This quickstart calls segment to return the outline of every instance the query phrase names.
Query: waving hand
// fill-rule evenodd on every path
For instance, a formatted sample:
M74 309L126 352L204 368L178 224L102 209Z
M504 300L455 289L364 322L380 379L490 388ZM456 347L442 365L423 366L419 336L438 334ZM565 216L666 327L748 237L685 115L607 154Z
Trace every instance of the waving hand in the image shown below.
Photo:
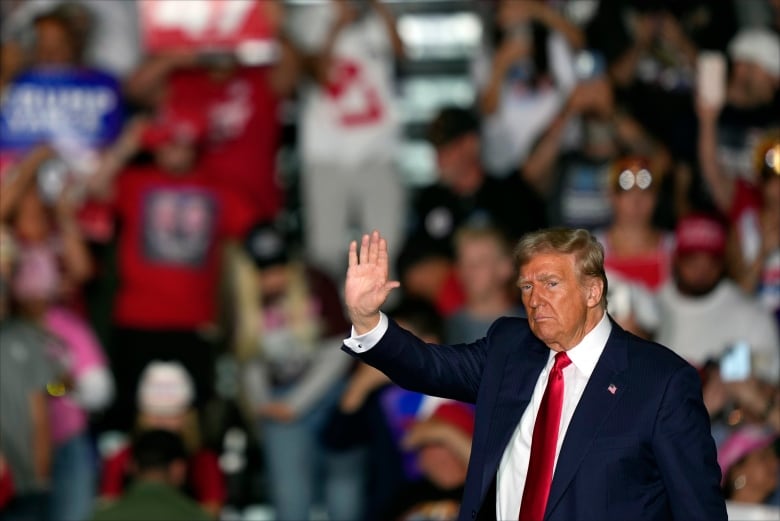
M357 334L363 334L374 328L379 323L379 311L391 291L401 285L398 281L389 281L389 265L387 243L377 230L370 235L363 235L359 251L356 241L350 242L348 268L345 285L345 300L348 313Z

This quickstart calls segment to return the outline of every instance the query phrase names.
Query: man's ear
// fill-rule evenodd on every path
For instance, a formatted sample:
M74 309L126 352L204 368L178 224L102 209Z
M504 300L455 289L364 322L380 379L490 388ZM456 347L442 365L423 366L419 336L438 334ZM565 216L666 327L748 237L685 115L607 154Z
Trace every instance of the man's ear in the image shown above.
M588 279L586 288L587 302L587 307L595 307L600 306L604 290L604 282L599 278L593 277Z

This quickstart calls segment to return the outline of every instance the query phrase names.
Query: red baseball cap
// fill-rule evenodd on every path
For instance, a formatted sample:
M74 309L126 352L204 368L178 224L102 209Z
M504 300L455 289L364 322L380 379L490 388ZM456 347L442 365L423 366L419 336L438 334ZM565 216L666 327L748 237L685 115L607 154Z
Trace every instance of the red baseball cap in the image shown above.
M678 223L676 230L676 251L679 255L702 252L720 256L724 254L726 247L726 231L724 225L716 217L706 214L694 214L683 217Z
M475 420L474 413L471 407L465 404L453 401L447 401L438 406L430 416L433 418L456 427L470 436L472 436L474 431L474 426Z
M196 114L169 113L153 121L144 131L142 137L142 143L145 148L152 149L174 142L196 146L200 144L206 136L207 126L204 118Z

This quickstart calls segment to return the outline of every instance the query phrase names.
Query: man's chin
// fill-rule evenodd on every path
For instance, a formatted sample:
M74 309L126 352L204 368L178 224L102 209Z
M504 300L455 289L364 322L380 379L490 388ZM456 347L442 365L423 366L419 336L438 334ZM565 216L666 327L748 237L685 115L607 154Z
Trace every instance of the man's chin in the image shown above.
M533 320L531 323L531 330L534 335L540 340L546 344L548 344L552 337L552 336L548 329L547 325L551 323L551 319L542 319L538 320Z

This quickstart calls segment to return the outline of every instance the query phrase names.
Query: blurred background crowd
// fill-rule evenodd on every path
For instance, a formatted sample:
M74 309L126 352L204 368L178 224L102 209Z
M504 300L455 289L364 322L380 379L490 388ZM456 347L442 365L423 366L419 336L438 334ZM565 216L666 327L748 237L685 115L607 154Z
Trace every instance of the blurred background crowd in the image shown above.
M406 392L339 351L349 331L341 299L348 241L377 228L388 238L393 276L403 283L386 312L429 342L461 343L476 340L498 316L524 314L514 286L513 242L528 230L558 225L588 228L605 245L611 316L624 328L667 345L699 369L723 476L723 489L732 519L777 519L780 514L780 117L780 0L111 0L2 0L2 53L0 123L0 520L195 519L454 520L463 486L474 420L471 405Z

